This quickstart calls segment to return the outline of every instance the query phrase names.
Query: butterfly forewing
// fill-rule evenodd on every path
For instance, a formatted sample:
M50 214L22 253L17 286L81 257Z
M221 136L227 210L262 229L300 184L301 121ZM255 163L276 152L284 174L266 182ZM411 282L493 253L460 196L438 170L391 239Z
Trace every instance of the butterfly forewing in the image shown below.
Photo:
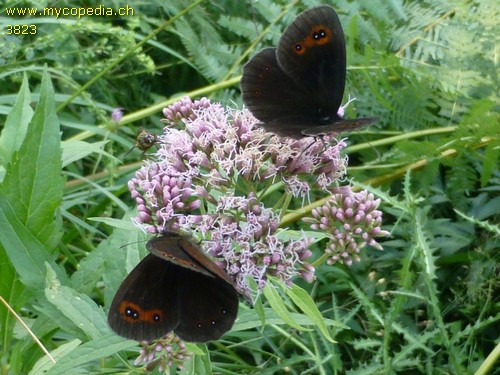
M303 116L311 111L314 107L314 103L313 96L309 95L304 91L304 87L299 86L287 75L283 71L279 66L277 62L275 48L265 48L254 56L243 68L243 74L241 84L243 100L245 104L256 118L266 124L274 120L289 117Z
M316 102L315 116L317 120L329 116L335 116L341 104L345 86L346 68L346 59L345 40L340 21L335 11L329 6L318 6L301 13L296 19L284 32L279 42L277 52L277 61L284 72L302 87L307 87L306 91L314 95Z

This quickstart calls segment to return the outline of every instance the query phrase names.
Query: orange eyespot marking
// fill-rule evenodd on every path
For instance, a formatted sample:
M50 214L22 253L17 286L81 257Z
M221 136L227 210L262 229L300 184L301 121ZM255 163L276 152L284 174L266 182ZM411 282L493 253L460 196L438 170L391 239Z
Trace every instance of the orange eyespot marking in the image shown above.
M322 45L327 43L331 41L332 35L333 33L331 29L323 25L318 25L313 28L310 37L312 39L313 45Z
M157 324L163 321L163 315L162 311L158 309L144 310L138 305L132 302L128 301L122 301L119 306L119 312L122 318L129 323L133 324L142 322L146 322L152 324Z
M293 47L294 52L298 55L303 55L311 47L323 45L329 43L332 39L333 33L331 29L326 26L322 25L314 25L311 30L307 38L304 39L295 43Z
M301 41L301 42L296 43L293 47L295 54L300 55L304 54L306 51L306 49L303 43L305 41Z

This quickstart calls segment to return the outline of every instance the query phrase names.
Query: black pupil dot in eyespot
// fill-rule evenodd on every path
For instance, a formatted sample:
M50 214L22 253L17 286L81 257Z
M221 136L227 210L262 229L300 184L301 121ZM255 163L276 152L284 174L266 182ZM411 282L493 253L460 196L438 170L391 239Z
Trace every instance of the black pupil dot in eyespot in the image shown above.
M198 328L202 328L202 324L200 323L198 323L197 326Z
M153 320L156 324L157 323L161 321L161 318L159 314L154 314L153 316Z
M125 314L126 316L135 320L137 320L139 317L139 312L134 309L129 307L125 310Z
M228 312L227 311L226 309L222 309L221 312L222 315L224 315Z
M318 31L313 33L313 38L314 40L318 40L322 39L326 37L326 33L325 30L322 29Z
M302 49L302 45L298 44L295 45L295 50L297 51L301 51Z
M216 325L216 321L214 320L212 320L211 323L212 326L215 326Z

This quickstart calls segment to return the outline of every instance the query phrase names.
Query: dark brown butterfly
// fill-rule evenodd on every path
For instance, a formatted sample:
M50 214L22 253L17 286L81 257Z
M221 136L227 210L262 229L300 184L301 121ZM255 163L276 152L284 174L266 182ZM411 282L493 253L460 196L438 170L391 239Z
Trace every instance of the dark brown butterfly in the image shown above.
M329 6L323 5L308 10L300 14L282 35L277 48L266 48L259 52L244 66L241 87L243 100L245 104L266 130L282 136L297 138L349 131L374 123L378 118L343 119L338 113L344 93L346 73L346 53L344 36L340 21L334 9Z
M175 332L181 339L191 342L204 342L218 339L232 327L237 315L238 305L238 296L232 280L226 272L219 267L188 237L172 233L166 233L148 241L147 248L150 252L131 272L120 286L112 302L108 316L109 325L117 334L130 339L150 341L161 337L171 331Z

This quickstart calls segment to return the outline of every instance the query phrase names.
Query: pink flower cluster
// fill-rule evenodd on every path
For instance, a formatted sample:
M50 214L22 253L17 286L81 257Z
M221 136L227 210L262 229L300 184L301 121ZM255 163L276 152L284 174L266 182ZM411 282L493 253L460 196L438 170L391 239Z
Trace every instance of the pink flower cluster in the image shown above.
M164 134L157 137L158 150L152 160L146 161L128 185L139 211L134 221L153 234L171 231L197 232L203 240L203 246L234 279L239 291L247 296L251 294L248 278L253 278L259 288L263 288L270 274L288 283L298 275L309 281L314 280L314 268L307 262L312 252L308 249L313 239L305 237L297 240L281 239L279 226L281 215L287 212L287 205L294 197L307 198L312 191L327 194L343 178L348 161L340 153L346 145L342 140L305 138L299 140L282 138L268 134L256 125L256 119L247 111L230 110L204 99L194 101L186 98L164 109ZM381 214L375 209L378 204L371 195L356 195L348 188L349 195L335 194L329 207L316 210L310 220L313 230L330 230L332 240L327 250L332 252L331 262L339 250L334 246L339 246L344 263L349 263L344 253L352 257L365 244L376 246L373 236L386 234L380 230ZM350 215L351 211L356 212L353 219ZM372 221L366 219L371 214Z
M184 342L173 333L170 333L162 338L151 343L145 342L141 343L140 355L136 359L134 363L136 365L143 363L148 363L148 367L156 367L159 373L170 374L170 367L174 366L182 370L184 363L192 357L192 353L187 350Z
M380 203L380 199L375 199L374 195L366 191L362 191L357 193L352 192L341 194L335 194L322 206L312 210L312 218L304 218L303 220L311 224L311 229L322 231L328 233L329 240L325 252L330 255L327 259L327 264L333 264L339 262L350 265L355 261L360 261L359 253L361 249L367 245L371 246L382 251L382 247L375 239L375 237L389 236L389 232L381 229L382 219L382 212L377 209Z

